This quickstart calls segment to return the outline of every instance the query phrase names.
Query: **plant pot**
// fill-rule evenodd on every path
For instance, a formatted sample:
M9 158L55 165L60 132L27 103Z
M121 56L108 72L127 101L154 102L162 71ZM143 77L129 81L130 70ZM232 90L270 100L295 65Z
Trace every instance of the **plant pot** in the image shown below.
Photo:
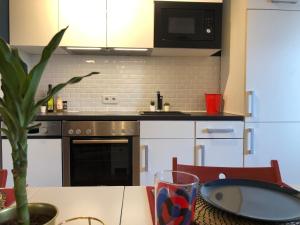
M29 208L30 215L31 219L33 215L35 217L41 216L45 216L49 217L48 221L45 222L39 225L53 225L55 224L55 220L57 216L58 212L57 208L53 205L46 203L30 203L28 204ZM13 206L2 210L0 210L0 225L4 224L9 221L13 221L16 220L16 208L17 207Z

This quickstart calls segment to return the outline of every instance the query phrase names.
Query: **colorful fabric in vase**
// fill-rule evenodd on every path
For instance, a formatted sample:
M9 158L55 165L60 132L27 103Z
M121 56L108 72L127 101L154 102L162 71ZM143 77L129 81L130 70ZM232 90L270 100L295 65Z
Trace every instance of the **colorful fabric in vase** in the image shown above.
M194 213L197 189L191 190L186 190L182 188L176 188L169 186L162 185L158 187L158 188L156 209L159 221L157 225L190 225L194 216Z

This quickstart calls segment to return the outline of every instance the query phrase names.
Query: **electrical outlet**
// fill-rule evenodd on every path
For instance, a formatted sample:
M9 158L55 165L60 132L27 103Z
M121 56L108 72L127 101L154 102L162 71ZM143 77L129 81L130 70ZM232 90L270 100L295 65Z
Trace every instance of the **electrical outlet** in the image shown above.
M110 96L108 95L103 95L102 98L102 103L105 104L110 104Z
M118 104L118 100L117 96L113 95L103 95L102 98L102 103L105 104Z
M110 100L112 101L109 103L114 104L118 104L118 100L117 96L114 95L110 96L112 98Z

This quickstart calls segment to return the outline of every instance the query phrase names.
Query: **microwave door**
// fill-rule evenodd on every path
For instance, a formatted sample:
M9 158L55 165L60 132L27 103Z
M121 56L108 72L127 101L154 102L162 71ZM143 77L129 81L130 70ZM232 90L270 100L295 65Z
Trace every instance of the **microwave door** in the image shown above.
M180 11L180 12L181 13L175 12L179 10L168 9L166 9L161 13L163 13L162 22L162 34L161 32L162 39L168 40L179 41L185 41L189 40L189 41L202 39L199 35L200 26L199 19L200 15L192 14L188 12L184 12Z

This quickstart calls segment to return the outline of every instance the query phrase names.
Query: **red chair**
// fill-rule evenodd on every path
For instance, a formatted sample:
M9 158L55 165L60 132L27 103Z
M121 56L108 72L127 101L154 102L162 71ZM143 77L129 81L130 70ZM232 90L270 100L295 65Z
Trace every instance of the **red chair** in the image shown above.
M271 167L255 167L249 168L227 167L217 167L197 166L178 164L175 156L172 162L172 167L174 171L182 171L191 173L197 175L201 183L209 182L215 180L220 179L220 176L224 176L224 178L237 179L248 179L262 181L277 184L281 186L289 187L283 183L281 177L279 167L277 160L271 160Z
M0 170L0 188L4 188L6 184L7 176L7 170L3 169L4 170Z

